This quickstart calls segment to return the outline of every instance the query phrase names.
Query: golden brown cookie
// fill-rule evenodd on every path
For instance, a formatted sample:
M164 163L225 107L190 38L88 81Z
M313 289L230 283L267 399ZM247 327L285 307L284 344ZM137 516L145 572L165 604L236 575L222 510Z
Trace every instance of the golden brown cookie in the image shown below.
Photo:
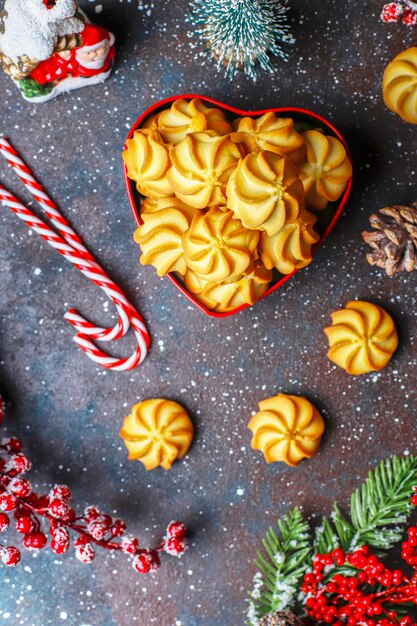
M204 287L209 283L197 275L191 270L188 267L187 270L183 280L184 280L184 285L189 293L191 293L194 297L198 301L209 310L213 310L217 303L204 296L203 293Z
M285 224L295 221L304 202L304 189L296 168L290 160L281 157L271 152L262 151L250 154L240 161L230 177L227 187L227 206L242 223L246 228L266 231L271 236L279 232Z
M173 195L173 190L167 178L167 173L171 165L169 154L169 148L165 146L158 131L154 130L141 129L135 131L133 137L126 141L126 148L122 154L129 178L135 181L137 189L142 195L157 198Z
M172 166L168 173L168 179L177 197L190 206L203 209L213 205L226 205L226 185L241 156L239 149L227 136L221 137L210 131L188 134L185 139L171 150Z
M253 435L251 442L251 448L260 450L263 454L267 463L282 461L291 466L296 466L304 458L311 458L318 452L325 427L324 420L319 412L310 401L303 397L282 394L278 395L259 402L259 412L249 420L248 428L252 431Z
M306 150L305 156L300 166L300 174L305 190L305 201L307 209L316 210L324 209L330 201L335 201L341 197L352 174L352 165L343 144L335 137L325 135L316 130L309 130L303 134Z
M183 242L184 256L187 266L200 277L207 281L222 281L241 274L248 268L251 262L259 240L259 232L245 229L239 221L234 219L232 211L224 211L216 207L211 209L205 214L198 212L194 217L189 230L183 234Z
M140 209L140 214L151 213L162 209L171 208L177 209L185 215L190 223L197 210L195 207L191 207L174 196L165 197L156 199L152 198L143 198Z
M312 259L312 246L319 240L319 236L315 231L313 227L316 221L316 216L306 210L302 210L298 218L293 222L284 226L281 231L271 237L266 233L262 233L258 248L261 260L269 270L274 267L283 274L288 274L295 270L304 267L310 263Z
M386 106L392 111L396 113L404 120L412 124L417 124L417 47L412 47L397 55L387 66L384 73L383 82L383 96Z
M188 133L201 132L208 130L213 130L219 135L226 135L231 131L231 127L225 118L223 111L217 108L205 106L201 100L196 98L189 101L182 98L173 102L171 106L151 117L144 125L144 127L151 128L158 128L165 143L176 145L182 141Z
M324 329L328 338L330 349L327 357L334 363L345 370L348 374L357 375L380 370L387 365L398 346L398 336L393 319L387 312L377 305L364 301L350 301L346 307L331 314L332 320L332 325Z
M300 149L304 147L304 140L301 134L294 130L294 121L290 118L279 118L272 111L257 118L251 117L246 117L240 118L234 126L236 130L231 136L232 140L241 143L244 148L246 155L252 152L269 151L291 159L292 155L299 154Z
M148 399L133 406L130 415L125 418L120 434L128 450L128 460L137 460L143 463L148 471L160 466L166 470L170 469L174 461L183 458L189 450L193 437L193 425L187 413L180 405L173 401L164 399Z
M272 279L272 271L267 269L260 261L256 261L252 267L243 275L234 280L221 283L209 282L203 288L201 293L207 302L212 302L213 304L210 308L217 312L226 312L237 308L245 304L253 304L260 299L267 289Z
M155 267L159 276L162 276L169 272L176 271L183 275L187 268L184 258L182 239L183 233L189 229L190 219L182 212L173 208L166 208L155 212L142 214L143 224L134 232L134 239L140 246L142 253L140 260L141 265L151 265Z

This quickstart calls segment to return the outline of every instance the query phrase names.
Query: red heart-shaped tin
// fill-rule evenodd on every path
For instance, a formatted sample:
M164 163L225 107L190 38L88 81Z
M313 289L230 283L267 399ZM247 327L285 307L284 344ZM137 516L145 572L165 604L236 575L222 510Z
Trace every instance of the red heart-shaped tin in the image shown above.
M269 108L263 110L249 111L241 110L208 97L194 94L185 94L173 96L157 102L142 113L130 129L127 139L131 138L135 130L141 127L148 117L166 108L176 100L198 98L208 104L213 105L236 117L248 116L257 117L269 112L292 117L294 121L312 127L319 127L324 129L326 133L337 137L343 144L350 159L350 154L345 139L333 125L321 116L305 109L294 107ZM352 186L352 179L350 179L341 198L337 202L329 204L327 209L318 213L318 224L320 232L320 240L314 245L313 252L321 245L333 228L345 205ZM208 315L219 318L229 316L251 305L246 304L227 312L221 313L214 312L208 309L202 304L189 292L185 288L179 277L171 273L166 275L180 292L186 296L195 306ZM124 177L132 213L138 226L142 223L140 215L140 203L141 197L136 189L134 181L128 178L126 169L124 165ZM277 289L293 276L299 270L295 269L292 273L285 275L280 275L261 297L262 299Z

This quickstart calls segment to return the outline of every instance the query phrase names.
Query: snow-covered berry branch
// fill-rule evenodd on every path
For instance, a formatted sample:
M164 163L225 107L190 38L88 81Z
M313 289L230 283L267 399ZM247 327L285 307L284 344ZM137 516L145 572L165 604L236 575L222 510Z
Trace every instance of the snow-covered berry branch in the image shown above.
M181 522L173 521L168 525L165 536L158 546L150 549L140 548L138 538L126 533L126 525L123 520L115 518L103 513L95 506L88 506L80 517L71 506L71 491L66 485L55 485L47 495L40 495L34 492L30 482L24 476L31 468L31 461L22 451L23 446L20 440L15 437L3 439L0 445L0 534L8 529L12 518L17 532L23 535L23 547L29 550L41 550L48 544L48 534L50 549L57 554L65 554L70 547L72 533L75 555L82 563L90 563L93 559L97 548L120 551L128 555L135 570L139 573L145 574L157 570L160 565L159 555L164 552L174 556L180 556L186 548L186 528ZM0 560L7 566L15 566L20 562L21 554L17 547L0 544ZM0 426L4 416L4 402L0 394Z

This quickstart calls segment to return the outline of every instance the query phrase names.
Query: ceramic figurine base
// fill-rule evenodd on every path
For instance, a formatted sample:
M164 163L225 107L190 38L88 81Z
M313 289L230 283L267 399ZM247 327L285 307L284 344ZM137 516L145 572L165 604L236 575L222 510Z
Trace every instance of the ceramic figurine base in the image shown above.
M15 81L16 84L23 98L27 101L33 103L43 103L55 98L61 94L85 87L91 86L105 82L110 75L112 70L112 67L107 71L89 78L76 77L76 78L71 77L58 82L54 86L49 94L41 95L30 97L26 96L22 91L20 87L20 81Z

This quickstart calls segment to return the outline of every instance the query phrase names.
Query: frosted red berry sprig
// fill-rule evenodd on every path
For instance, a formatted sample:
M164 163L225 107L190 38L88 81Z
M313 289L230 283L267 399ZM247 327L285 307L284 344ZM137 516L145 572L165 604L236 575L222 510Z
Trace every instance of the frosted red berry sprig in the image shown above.
M413 26L417 24L417 2L410 0L399 0L401 1L392 2L385 4L381 13L381 20L386 23L390 23L401 22L406 25Z
M327 554L314 556L312 571L304 575L301 591L307 595L305 606L308 617L315 622L340 626L413 626L417 624L410 616L400 617L395 607L417 605L417 526L411 526L407 531L408 539L402 544L401 558L415 570L411 578L399 569L389 569L375 555L371 554L367 546L363 546L348 554L339 548ZM417 489L414 488L415 493L411 499L412 505L417 506Z
M31 483L24 476L31 468L31 461L22 451L22 444L18 438L3 439L0 445L0 533L7 531L13 521L16 531L23 536L23 547L29 550L41 550L48 545L53 552L60 555L66 553L72 544L77 558L84 563L89 563L94 559L97 548L123 552L131 559L132 567L139 573L145 574L157 570L160 565L159 555L164 552L173 556L181 556L186 547L186 527L180 522L174 521L169 523L164 539L154 548L147 549L141 547L137 538L126 533L126 525L123 520L106 515L94 506L87 507L81 516L77 515L71 504L71 491L66 485L55 485L47 495L38 495L33 491ZM20 550L13 546L6 546L0 543L0 558L5 566L16 566L21 558ZM4 416L4 402L0 395L0 425Z

